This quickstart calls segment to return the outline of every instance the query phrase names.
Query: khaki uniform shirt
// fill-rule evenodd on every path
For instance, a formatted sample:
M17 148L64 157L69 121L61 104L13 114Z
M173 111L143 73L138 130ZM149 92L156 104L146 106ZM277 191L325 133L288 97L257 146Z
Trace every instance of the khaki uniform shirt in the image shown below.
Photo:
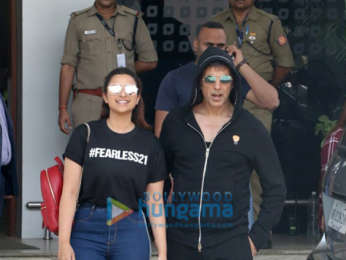
M249 13L245 23L239 26L239 30L243 32L243 39L241 49L244 56L251 67L261 76L268 81L272 80L274 68L275 66L290 67L294 67L294 59L285 33L280 22L279 18L261 10L253 6ZM212 20L220 23L224 26L227 37L227 43L230 44L237 43L238 36L236 31L237 25L235 18L230 8L213 17ZM272 117L270 111L258 108L257 106L246 100L244 103L244 107L248 110L263 123L266 128L270 131Z
M64 53L61 63L73 66L76 70L76 83L75 87L78 89L94 89L103 86L105 76L111 71L117 67L117 54L125 53L126 57L126 66L134 70L135 68L135 51L131 50L132 46L133 33L135 17L139 12L121 5L117 5L115 12L111 19L105 22L112 28L114 24L115 38L110 34L96 16L97 10L94 6L83 10L72 13L70 21L67 30L65 42ZM135 47L137 55L137 60L145 62L155 62L158 58L148 30L142 18L139 16L135 39L136 43Z
M280 22L279 18L254 7L252 7L248 15L246 22L243 27L238 27L244 34L244 38L241 49L250 66L261 76L268 81L272 80L273 72L273 66L294 67L294 59L285 33ZM237 24L234 16L230 8L213 17L212 20L221 23L225 27L225 31L227 35L227 43L230 44L237 42L237 38L236 28Z

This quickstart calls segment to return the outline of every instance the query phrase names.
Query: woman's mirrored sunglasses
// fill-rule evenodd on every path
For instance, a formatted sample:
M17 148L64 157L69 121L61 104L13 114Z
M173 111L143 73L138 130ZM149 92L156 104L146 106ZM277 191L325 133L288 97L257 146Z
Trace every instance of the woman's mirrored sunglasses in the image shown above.
M133 95L138 93L138 87L136 85L130 84L126 85L114 84L108 86L108 91L111 93L109 94L119 95L124 88L126 94L129 95Z

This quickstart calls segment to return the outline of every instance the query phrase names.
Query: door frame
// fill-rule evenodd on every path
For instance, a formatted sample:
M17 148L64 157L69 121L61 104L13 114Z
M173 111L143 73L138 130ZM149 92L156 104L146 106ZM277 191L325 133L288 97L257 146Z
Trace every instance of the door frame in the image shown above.
M9 109L14 125L14 135L16 147L18 186L18 194L15 200L15 203L9 203L10 205L9 211L16 212L15 221L10 221L10 225L9 229L14 231L17 237L21 237L22 229L22 152L22 0L10 0L10 61L9 76L11 80L10 83L9 100Z

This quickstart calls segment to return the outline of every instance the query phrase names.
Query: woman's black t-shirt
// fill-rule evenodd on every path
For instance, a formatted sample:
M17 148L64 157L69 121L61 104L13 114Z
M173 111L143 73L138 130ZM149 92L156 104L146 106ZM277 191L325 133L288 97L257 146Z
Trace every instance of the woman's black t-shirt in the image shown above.
M138 202L140 198L144 198L147 184L165 179L167 175L164 154L159 142L150 131L136 127L131 131L124 134L120 134L113 131L107 126L106 120L98 120L89 123L91 129L89 142L87 142L87 129L85 125L81 125L74 130L66 149L64 156L74 161L83 167L82 180L79 198L79 203L89 202L101 206L106 206L106 202L107 196L119 201L134 210L138 210Z

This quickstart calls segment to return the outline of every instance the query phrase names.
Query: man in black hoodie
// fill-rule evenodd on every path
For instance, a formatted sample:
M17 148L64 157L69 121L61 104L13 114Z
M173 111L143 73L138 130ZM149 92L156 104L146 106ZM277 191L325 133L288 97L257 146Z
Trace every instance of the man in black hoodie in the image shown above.
M167 233L168 245L168 259L198 259L251 260L258 250L264 247L268 239L271 228L279 220L282 209L286 191L283 176L277 155L270 137L262 124L249 113L241 108L241 85L238 71L249 69L245 60L234 59L234 63L229 55L224 51L210 46L201 56L198 63L195 94L190 106L180 108L169 113L164 122L160 138L166 153L168 167L175 180L172 203L166 206L168 229ZM264 189L261 214L248 232L249 186L250 175L254 168L258 172Z

